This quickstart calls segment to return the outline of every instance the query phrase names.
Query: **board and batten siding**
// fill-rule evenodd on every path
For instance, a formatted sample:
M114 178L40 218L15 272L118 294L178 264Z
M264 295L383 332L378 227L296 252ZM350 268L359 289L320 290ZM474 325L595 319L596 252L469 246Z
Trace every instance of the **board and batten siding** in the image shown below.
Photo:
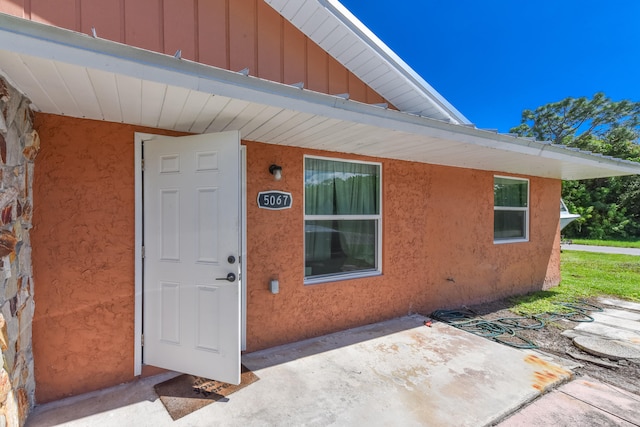
M332 94L349 93L351 100L372 104L388 102L261 0L119 0L98 2L91 0L0 0L0 12L91 35L94 27L98 37L170 55L180 50L182 58L238 72L248 67L250 75L287 84L304 83L305 89Z

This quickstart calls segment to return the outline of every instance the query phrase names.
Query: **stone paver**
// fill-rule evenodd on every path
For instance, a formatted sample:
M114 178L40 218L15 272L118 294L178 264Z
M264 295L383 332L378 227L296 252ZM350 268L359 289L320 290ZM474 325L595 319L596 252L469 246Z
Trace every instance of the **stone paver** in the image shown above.
M616 340L624 341L630 344L640 344L640 333L615 327L592 322L593 323L581 323L572 330L567 330L562 333L564 335L572 338L578 335L594 335Z
M531 426L553 427L564 426L640 426L640 397L610 385L587 378L580 378L562 386L532 403L500 424L500 427ZM610 307L605 308L603 312L590 313L595 322L578 323L573 329L564 331L563 335L573 338L575 346L598 357L575 353L577 358L604 366L617 367L617 362L612 363L605 360L619 360L624 359L634 363L640 363L640 304L609 298L602 298L599 302Z
M612 298L599 298L598 301L602 304L622 308L640 313L640 303L631 302Z
M579 324L571 330L564 331L563 335L572 338L575 346L590 354L600 357L616 360L626 359L634 361L640 359L640 316L640 312L629 311L618 309L606 308L601 312L589 313L594 321ZM601 303L624 305L625 301L609 299L601 299ZM630 307L635 307L635 303L631 303Z
M640 346L633 346L620 341L587 336L578 336L573 339L574 345L588 353L596 356L603 357L613 360L630 359L640 359Z
M636 312L624 310L608 308L604 308L603 314L613 317L618 318L637 321L640 321L640 312Z
M589 314L594 320L597 323L624 329L640 333L640 321L622 318L618 316L612 316L605 312L598 312L594 313Z

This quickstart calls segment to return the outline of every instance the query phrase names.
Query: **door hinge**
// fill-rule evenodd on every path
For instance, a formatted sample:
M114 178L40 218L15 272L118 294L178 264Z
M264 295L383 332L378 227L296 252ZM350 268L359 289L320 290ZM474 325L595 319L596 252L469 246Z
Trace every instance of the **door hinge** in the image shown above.
M142 334L141 337L141 346L144 346L144 334Z
M143 172L145 169L145 160L143 157L141 160L141 166Z
M145 257L145 246L142 246L141 251L141 255L143 260Z

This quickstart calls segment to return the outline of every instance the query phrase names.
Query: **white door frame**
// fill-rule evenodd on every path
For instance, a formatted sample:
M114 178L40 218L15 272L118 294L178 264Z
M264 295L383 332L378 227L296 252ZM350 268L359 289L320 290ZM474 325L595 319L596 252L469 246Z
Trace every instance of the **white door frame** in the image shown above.
M142 244L143 240L143 205L142 156L143 152L142 147L143 141L153 139L154 134L136 132L134 136L135 212L135 277L134 284L135 288L134 343L134 377L142 374L142 337L143 280ZM240 196L241 204L241 277L240 283L241 289L241 349L246 350L246 280L247 276L246 271L247 259L246 244L246 148L242 144L240 148L241 170L241 192Z

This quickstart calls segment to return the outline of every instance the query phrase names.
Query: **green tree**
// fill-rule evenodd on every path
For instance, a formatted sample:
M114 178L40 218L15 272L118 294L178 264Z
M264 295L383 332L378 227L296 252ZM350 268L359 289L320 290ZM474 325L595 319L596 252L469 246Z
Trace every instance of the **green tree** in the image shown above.
M632 102L627 100L613 101L602 93L597 93L591 98L567 98L558 102L546 104L535 109L523 111L520 125L510 130L512 133L537 139L619 158L640 162L640 102ZM581 214L580 218L566 228L563 233L568 236L600 239L631 238L640 238L640 176L624 176L618 177L563 182L562 196L570 211Z

